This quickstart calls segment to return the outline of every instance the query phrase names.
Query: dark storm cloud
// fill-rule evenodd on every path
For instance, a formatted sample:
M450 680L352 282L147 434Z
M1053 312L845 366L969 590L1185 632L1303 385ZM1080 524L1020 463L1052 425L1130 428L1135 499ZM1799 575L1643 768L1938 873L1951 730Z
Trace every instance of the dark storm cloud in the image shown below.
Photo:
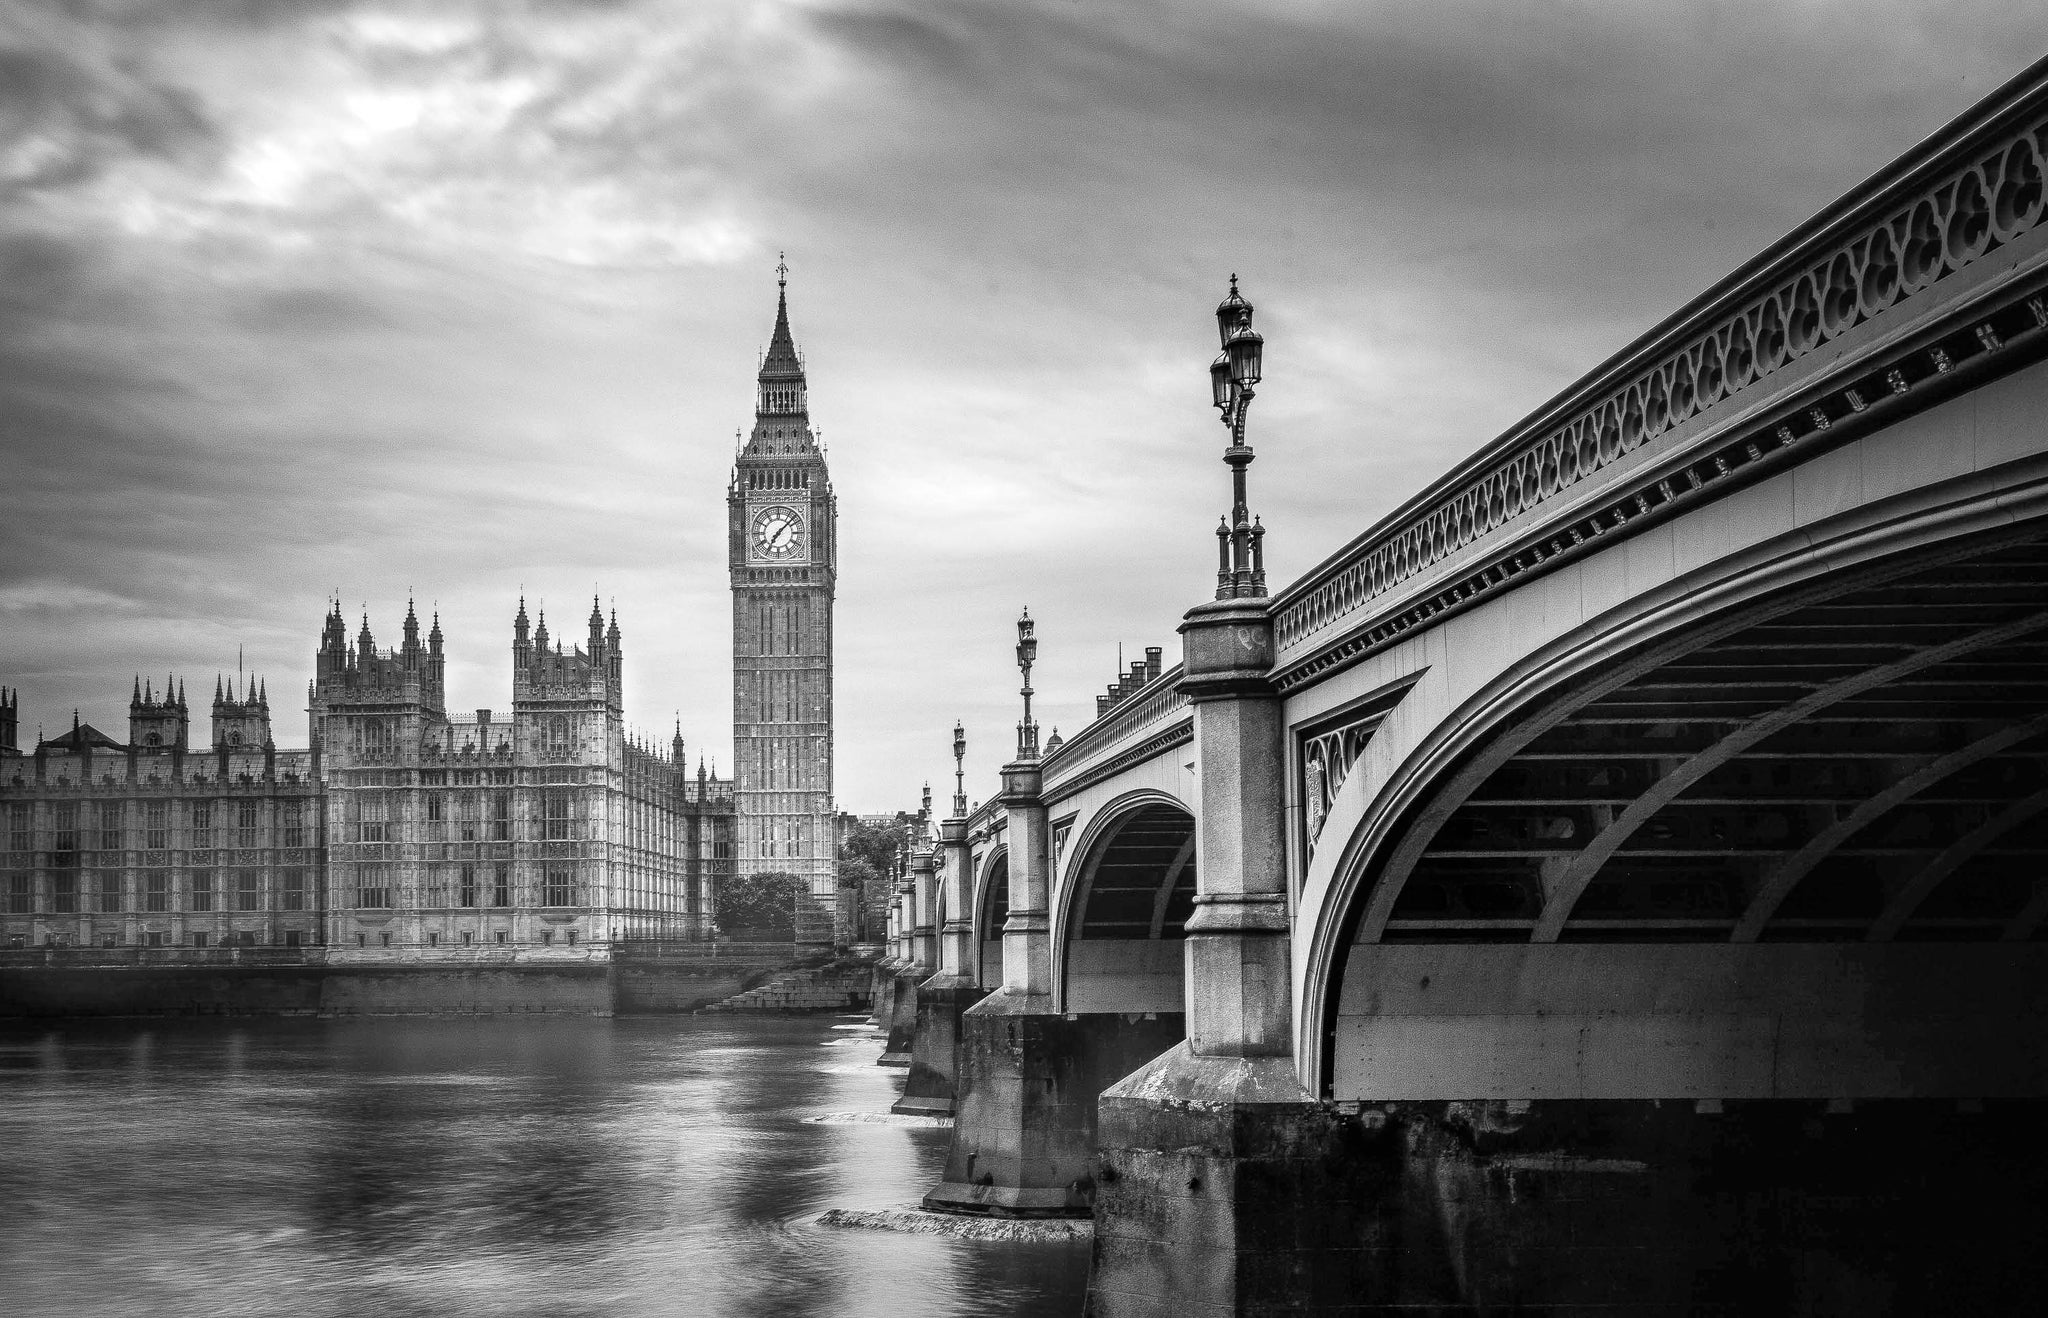
M0 44L0 192L73 186L98 177L112 162L139 154L173 162L203 159L216 144L216 133L197 97L181 89L130 76L118 69L94 69L55 50Z

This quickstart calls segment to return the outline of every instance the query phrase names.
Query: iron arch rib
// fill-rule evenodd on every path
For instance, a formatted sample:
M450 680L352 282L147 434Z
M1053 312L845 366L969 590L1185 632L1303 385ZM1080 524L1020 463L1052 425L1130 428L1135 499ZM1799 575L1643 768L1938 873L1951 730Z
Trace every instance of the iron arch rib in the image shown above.
M2048 917L2048 885L2043 885L2017 916L2007 923L2001 934L2001 942L2023 942L2028 940ZM2044 793L2038 798L2031 798L2019 805L2031 804L2032 808L2022 813L2018 804L1992 823L2004 823L1999 833L2031 817L2048 804L2048 793Z
M1545 897L1542 911L1530 936L1533 943L1556 942L1582 894L1602 868L1653 816L1682 793L1741 752L1831 706L1933 666L1991 647L2048 627L2048 612L2038 612L1910 653L1901 658L1826 685L1793 702L1749 720L1660 779L1598 833L1570 863Z
M2048 791L2040 791L2016 801L1941 851L1888 903L1867 932L1867 942L1890 942L1928 896L1951 874L2016 827L2048 808ZM2031 933L2031 924L2016 934L2014 929L2028 919L2025 912L2004 927L2004 941L2021 941ZM2038 899L2028 908L2048 911L2048 900Z
M1849 814L1822 831L1768 873L1731 935L1732 943L1754 942L1798 883L1849 839L1895 807L1966 768L2048 731L2048 714L2026 722L2001 729L1930 762L1857 805ZM1908 887L1908 892L1926 882L1922 897L1940 880L1929 868Z

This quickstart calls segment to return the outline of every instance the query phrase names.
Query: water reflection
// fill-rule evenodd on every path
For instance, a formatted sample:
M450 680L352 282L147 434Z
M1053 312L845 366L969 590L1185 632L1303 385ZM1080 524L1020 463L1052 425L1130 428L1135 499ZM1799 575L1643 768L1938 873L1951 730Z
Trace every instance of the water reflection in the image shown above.
M834 1020L542 1019L84 1025L0 1035L0 1258L11 1313L650 1315L968 1315L1077 1315L1085 1280L1086 1244L1011 1244L815 1227L827 1207L880 1208L913 1200L939 1178L944 1129L806 1123L821 1113L886 1110L902 1076L871 1065L881 1042L833 1033Z

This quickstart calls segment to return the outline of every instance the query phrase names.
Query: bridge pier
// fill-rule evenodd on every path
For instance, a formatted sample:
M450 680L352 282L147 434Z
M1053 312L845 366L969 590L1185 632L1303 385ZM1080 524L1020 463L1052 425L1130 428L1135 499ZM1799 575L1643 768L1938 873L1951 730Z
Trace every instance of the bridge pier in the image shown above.
M1363 1148L1356 1127L1313 1099L1298 1079L1292 1052L1288 919L1283 860L1283 734L1280 701L1265 678L1274 657L1271 618L1263 599L1228 599L1192 609L1183 624L1185 691L1194 706L1199 869L1194 914L1187 922L1186 1039L1103 1092L1100 1102L1097 1220L1089 1310L1097 1318L1197 1313L1312 1312L1355 1305L1358 1296L1337 1281L1345 1270L1329 1264L1358 1250L1357 1171Z
M1008 916L1004 926L1004 984L960 1015L955 1125L943 1181L923 1198L926 1207L944 1211L1005 1216L1089 1216L1094 1200L1093 1156L1098 1096L1105 1087L1180 1036L1179 1019L1158 1013L1064 1013L1056 1010L1052 993L1049 905L1049 838L1036 757L1011 763L1003 769L1008 846ZM972 932L960 931L962 956Z
M900 879L890 909L890 956L877 967L874 1020L886 1035L885 1049L876 1064L886 1066L909 1066L916 1015L916 984L922 976L916 974L914 958L914 910L907 865Z
M1351 1196L1346 1217L1356 1248L1321 1255L1322 1289L1348 1292L1360 1313L1417 1311L1671 1314L2010 1313L2033 1308L2048 1275L2038 1244L2048 1220L2041 1188L2048 1165L2035 1134L2048 1110L2039 1100L1984 1103L1926 1099L1858 1102L1594 1100L1367 1104L1350 1136L1354 1152L1332 1189Z
M926 857L919 916L937 926L937 973L915 986L916 1011L910 1067L904 1094L891 1109L896 1114L951 1115L957 1096L957 1061L961 1015L984 996L970 970L974 950L968 875L971 863L965 817L941 821L938 855Z

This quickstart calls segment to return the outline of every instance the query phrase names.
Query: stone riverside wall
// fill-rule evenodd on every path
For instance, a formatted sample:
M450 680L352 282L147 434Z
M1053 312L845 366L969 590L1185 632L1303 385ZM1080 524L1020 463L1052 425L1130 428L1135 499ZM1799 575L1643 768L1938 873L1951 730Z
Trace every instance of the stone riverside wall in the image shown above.
M621 960L562 964L436 967L302 964L287 966L207 965L51 966L0 965L0 1019L220 1015L350 1015L550 1013L598 1015L686 1012L728 998L767 978L779 966L748 961Z

